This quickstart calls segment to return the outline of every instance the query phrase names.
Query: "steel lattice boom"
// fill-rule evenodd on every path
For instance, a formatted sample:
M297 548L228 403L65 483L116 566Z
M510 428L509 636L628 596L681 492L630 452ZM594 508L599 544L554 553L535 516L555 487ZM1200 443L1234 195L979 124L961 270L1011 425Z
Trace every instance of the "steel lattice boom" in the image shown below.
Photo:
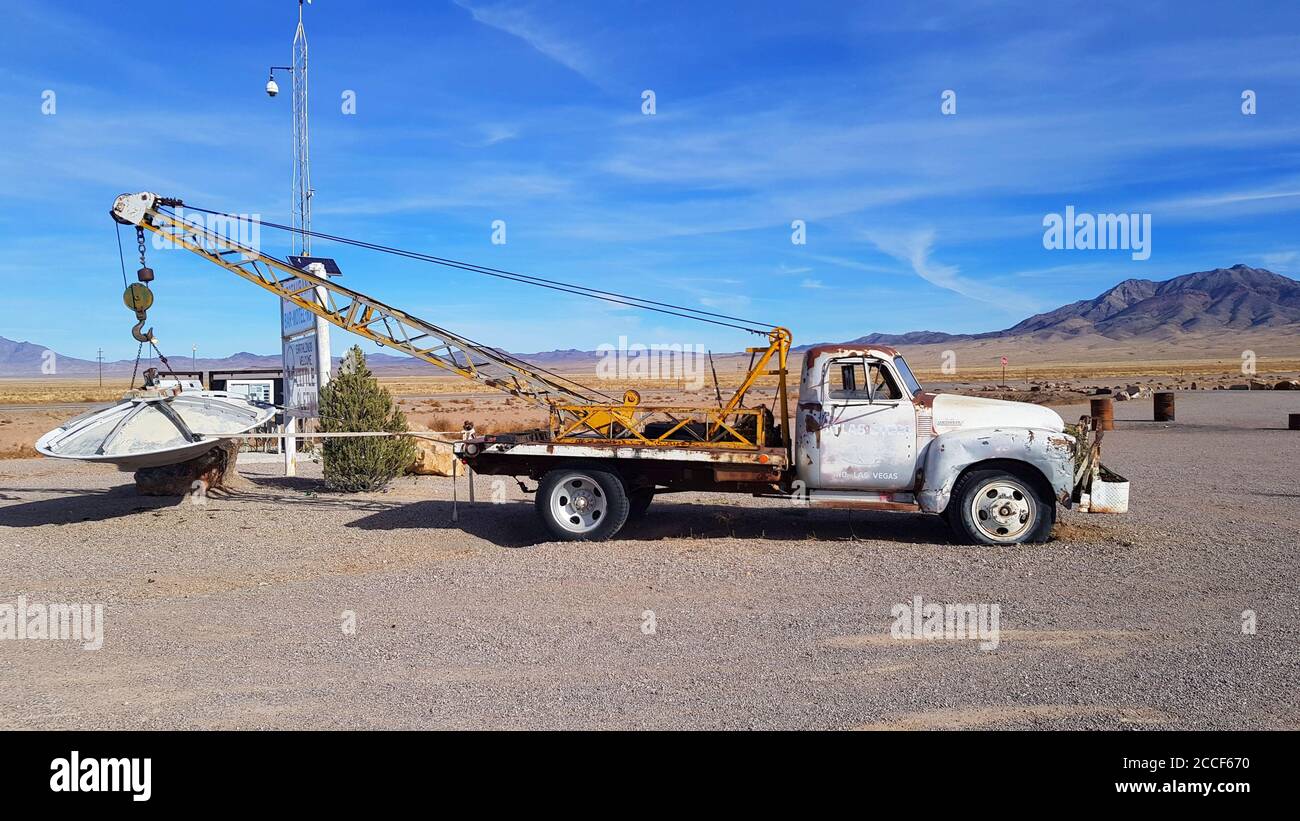
M323 277L319 277L248 247L204 226L187 222L162 208L175 202L150 193L120 195L111 214L121 223L139 226L216 264L347 331L408 354L460 376L528 400L548 409L557 404L589 405L609 398L546 374L505 353L474 342ZM324 289L324 302L318 295L317 286Z
M645 447L687 447L690 442L723 449L761 450L772 445L765 439L763 414L743 407L744 396L761 376L777 376L776 409L782 444L788 447L790 436L786 387L787 356L791 342L790 331L776 326L768 334L768 345L748 350L757 357L737 392L719 408L642 407L637 391L627 390L620 401L498 350L429 323L321 276L269 256L222 233L213 222L189 221L167 209L182 206L181 201L146 192L119 195L110 214L117 222L141 228L222 267L338 327L431 364L449 372L524 399L548 411L553 441L632 440ZM227 222L236 217L207 211Z

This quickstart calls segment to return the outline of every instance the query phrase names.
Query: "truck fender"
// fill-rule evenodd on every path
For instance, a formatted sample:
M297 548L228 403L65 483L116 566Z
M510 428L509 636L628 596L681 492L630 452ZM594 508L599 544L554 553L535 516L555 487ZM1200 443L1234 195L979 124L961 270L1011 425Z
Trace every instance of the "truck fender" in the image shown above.
M1074 458L1074 437L1058 431L1029 428L985 428L947 432L936 436L926 447L923 463L923 482L916 499L925 512L940 513L947 507L952 490L959 476L970 466L985 462L1019 462L1033 467L1050 486L1057 500L1069 507L1073 488Z

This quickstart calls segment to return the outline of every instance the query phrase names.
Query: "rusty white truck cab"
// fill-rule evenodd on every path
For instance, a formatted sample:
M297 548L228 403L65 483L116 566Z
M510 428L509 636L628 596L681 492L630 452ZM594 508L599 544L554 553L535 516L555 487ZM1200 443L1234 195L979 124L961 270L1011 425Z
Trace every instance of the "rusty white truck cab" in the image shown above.
M1050 409L1035 405L923 390L897 349L879 345L855 347L824 345L811 348L805 353L794 430L794 489L812 506L924 511L943 515L958 534L978 543L1005 544L1047 540L1055 519L1055 504L1070 505L1075 481L1074 438L1066 434L1062 418Z

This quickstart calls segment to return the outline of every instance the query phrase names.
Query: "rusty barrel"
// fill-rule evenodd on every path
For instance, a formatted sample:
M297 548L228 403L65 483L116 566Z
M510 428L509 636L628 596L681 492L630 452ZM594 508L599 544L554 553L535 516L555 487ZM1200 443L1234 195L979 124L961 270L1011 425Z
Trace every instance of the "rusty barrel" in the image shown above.
M1113 406L1112 399L1108 397L1090 399L1090 412L1092 419L1092 425L1095 430L1113 430L1114 426L1113 419Z
M1171 391L1162 391L1154 394L1153 406L1154 416L1154 421L1161 422L1170 422L1175 421L1175 394Z
M1288 426L1290 430L1300 430L1300 413L1292 413L1288 415Z

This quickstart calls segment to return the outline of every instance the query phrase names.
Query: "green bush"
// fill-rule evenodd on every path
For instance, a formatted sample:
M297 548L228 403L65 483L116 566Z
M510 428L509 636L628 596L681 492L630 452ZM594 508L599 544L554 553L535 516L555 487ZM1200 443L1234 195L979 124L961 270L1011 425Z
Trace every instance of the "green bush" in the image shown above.
M387 390L380 387L365 362L364 354L358 346L353 346L344 358L339 373L320 391L320 430L327 433L381 431L399 433L408 431L405 416L396 406ZM324 480L329 488L349 492L377 491L385 488L392 479L411 465L416 455L416 447L409 437L324 438L323 453Z

